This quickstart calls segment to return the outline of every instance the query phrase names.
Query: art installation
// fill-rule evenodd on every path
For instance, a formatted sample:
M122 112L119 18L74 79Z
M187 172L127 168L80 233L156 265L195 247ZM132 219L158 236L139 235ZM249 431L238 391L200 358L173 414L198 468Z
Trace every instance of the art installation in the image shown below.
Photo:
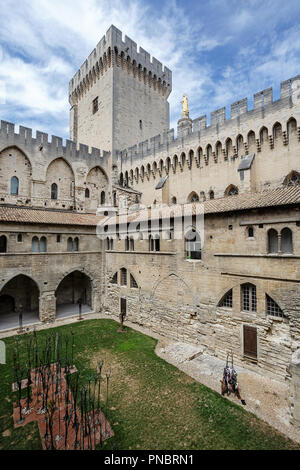
M19 337L16 338L16 345L13 356L13 369L15 381L13 385L13 391L17 393L17 401L14 405L14 411L13 415L15 428L37 420L44 450L95 450L97 444L103 445L103 441L113 436L114 434L101 408L101 382L106 381L105 409L108 410L110 369L105 372L105 379L102 375L103 361L98 362L98 372L93 376L88 376L88 383L80 385L80 375L77 369L73 364L75 343L75 334L71 331L70 335L64 336L60 333L53 333L46 336L42 344L38 340L35 329L33 335L29 334L26 339L26 351L25 358L20 354ZM22 398L22 392L25 388L27 397Z

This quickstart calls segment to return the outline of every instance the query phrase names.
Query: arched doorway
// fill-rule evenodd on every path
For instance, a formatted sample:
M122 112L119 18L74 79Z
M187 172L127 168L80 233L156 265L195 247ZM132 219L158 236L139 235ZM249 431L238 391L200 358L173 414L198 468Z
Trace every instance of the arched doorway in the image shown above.
M19 324L19 316L22 312L23 325L35 323L39 320L39 289L36 283L28 276L21 274L15 277L5 284L0 293L0 329L7 329L17 327Z
M79 313L79 301L81 301L82 307L82 313L92 312L92 283L90 278L86 274L76 270L66 276L60 283L56 290L56 317L59 318L72 315Z

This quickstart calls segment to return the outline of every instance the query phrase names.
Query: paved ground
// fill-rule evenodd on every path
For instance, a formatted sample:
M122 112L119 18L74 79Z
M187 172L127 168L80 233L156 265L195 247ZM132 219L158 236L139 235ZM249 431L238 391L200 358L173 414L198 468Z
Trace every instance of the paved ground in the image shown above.
M238 366L234 369L236 369L238 376L238 380L241 396L246 402L245 410L253 413L295 441L300 442L300 429L297 430L289 424L289 405L288 401L289 393L289 383L275 380L260 375ZM199 382L220 393L220 382L225 364L218 358L206 355L202 353L190 361L190 358L201 351L199 347L183 343L170 342L164 338L160 340L156 348L157 355L185 372ZM227 398L242 406L240 401L234 395Z
M295 441L300 442L300 429L296 429L289 424L289 406L288 401L289 391L289 383L275 380L260 375L238 366L236 368L242 397L246 402L245 410L253 413ZM200 347L184 343L177 342L173 342L152 332L145 328L126 322L131 328L158 339L158 343L156 349L156 354L163 359L177 367L199 382L220 393L220 381L222 377L224 362L217 358L203 354ZM48 324L37 322L35 325L37 330L41 330L66 324L70 324L78 321L78 312L74 316L70 311L67 315L56 319L56 321ZM109 318L113 317L91 312L83 314L85 319L94 319ZM17 329L11 329L7 331L0 331L0 339L9 336L15 335ZM230 396L225 398L233 401L241 406L240 402L236 397ZM201 353L192 360L189 359L197 353ZM33 329L33 323L28 329ZM113 319L118 321L117 317Z
M0 314L0 332L12 329L15 329L19 327L19 313L10 312L10 313ZM57 319L60 319L76 315L79 316L79 306L76 304L66 304L58 306L57 311ZM28 327L33 324L37 325L37 324L41 323L39 319L38 312L23 312L23 323L24 327ZM87 305L82 305L82 314L86 313L91 312L91 308Z

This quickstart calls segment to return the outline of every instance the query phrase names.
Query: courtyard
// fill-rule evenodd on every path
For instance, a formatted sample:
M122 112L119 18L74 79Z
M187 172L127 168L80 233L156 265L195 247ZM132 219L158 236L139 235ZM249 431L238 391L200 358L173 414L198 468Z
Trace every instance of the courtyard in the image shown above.
M106 450L179 449L299 449L299 445L282 434L237 404L221 397L220 394L201 384L185 373L158 356L155 352L157 340L130 328L124 333L118 333L119 324L113 320L103 319L95 319L37 331L38 342L43 342L47 334L59 333L66 335L73 331L75 340L74 364L79 372L79 384L86 384L97 373L97 365L100 360L104 361L102 376L105 384L106 373L110 374L110 384L108 402L105 387L101 388L102 408L115 434L102 445ZM42 445L37 424L33 422L16 429L13 424L13 404L16 400L16 394L12 392L13 374L13 353L16 346L16 335L4 339L7 349L7 365L1 365L0 404L0 449L41 449ZM32 333L18 336L20 355L26 355L26 337Z

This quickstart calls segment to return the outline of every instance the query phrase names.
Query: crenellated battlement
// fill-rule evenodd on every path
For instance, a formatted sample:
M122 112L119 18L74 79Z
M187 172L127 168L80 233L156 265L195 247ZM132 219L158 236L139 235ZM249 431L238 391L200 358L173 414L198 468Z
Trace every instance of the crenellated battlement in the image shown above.
M150 54L141 47L137 48L137 44L132 40L126 36L123 42L122 37L122 33L119 29L112 25L79 69L69 83L69 93L71 105L73 96L80 95L81 91L91 84L93 80L114 64L120 65L120 63L123 59L131 68L134 68L133 72L138 71L142 72L149 82L149 77L154 84L157 82L161 83L161 88L167 90L169 95L172 89L172 72L154 57L151 58Z
M37 130L34 138L32 128L30 128L19 126L19 133L15 132L15 124L1 120L0 135L0 150L10 145L18 146L22 149L28 149L29 153L33 151L44 151L52 155L56 154L67 159L79 160L99 160L99 164L106 164L110 153L96 148L81 144L77 144L73 141L66 139L65 146L62 138L52 135L50 142L48 134Z
M134 163L134 161L148 157L155 159L156 154L166 151L170 153L175 152L178 147L183 147L196 139L199 145L203 142L213 145L219 140L225 141L226 138L234 139L247 128L247 132L251 130L258 134L263 123L266 119L271 118L283 110L287 110L292 116L300 118L300 105L299 100L293 99L293 95L292 86L295 81L299 81L298 86L300 90L300 75L298 75L285 81L280 84L280 99L273 101L273 92L272 88L265 89L254 94L254 105L252 109L248 109L248 99L244 98L231 104L230 109L230 117L226 119L226 110L225 106L210 113L210 125L207 124L207 116L205 115L195 119L191 122L191 126L182 130L179 125L176 139L174 129L169 130L121 151L117 153L118 157L126 166Z

